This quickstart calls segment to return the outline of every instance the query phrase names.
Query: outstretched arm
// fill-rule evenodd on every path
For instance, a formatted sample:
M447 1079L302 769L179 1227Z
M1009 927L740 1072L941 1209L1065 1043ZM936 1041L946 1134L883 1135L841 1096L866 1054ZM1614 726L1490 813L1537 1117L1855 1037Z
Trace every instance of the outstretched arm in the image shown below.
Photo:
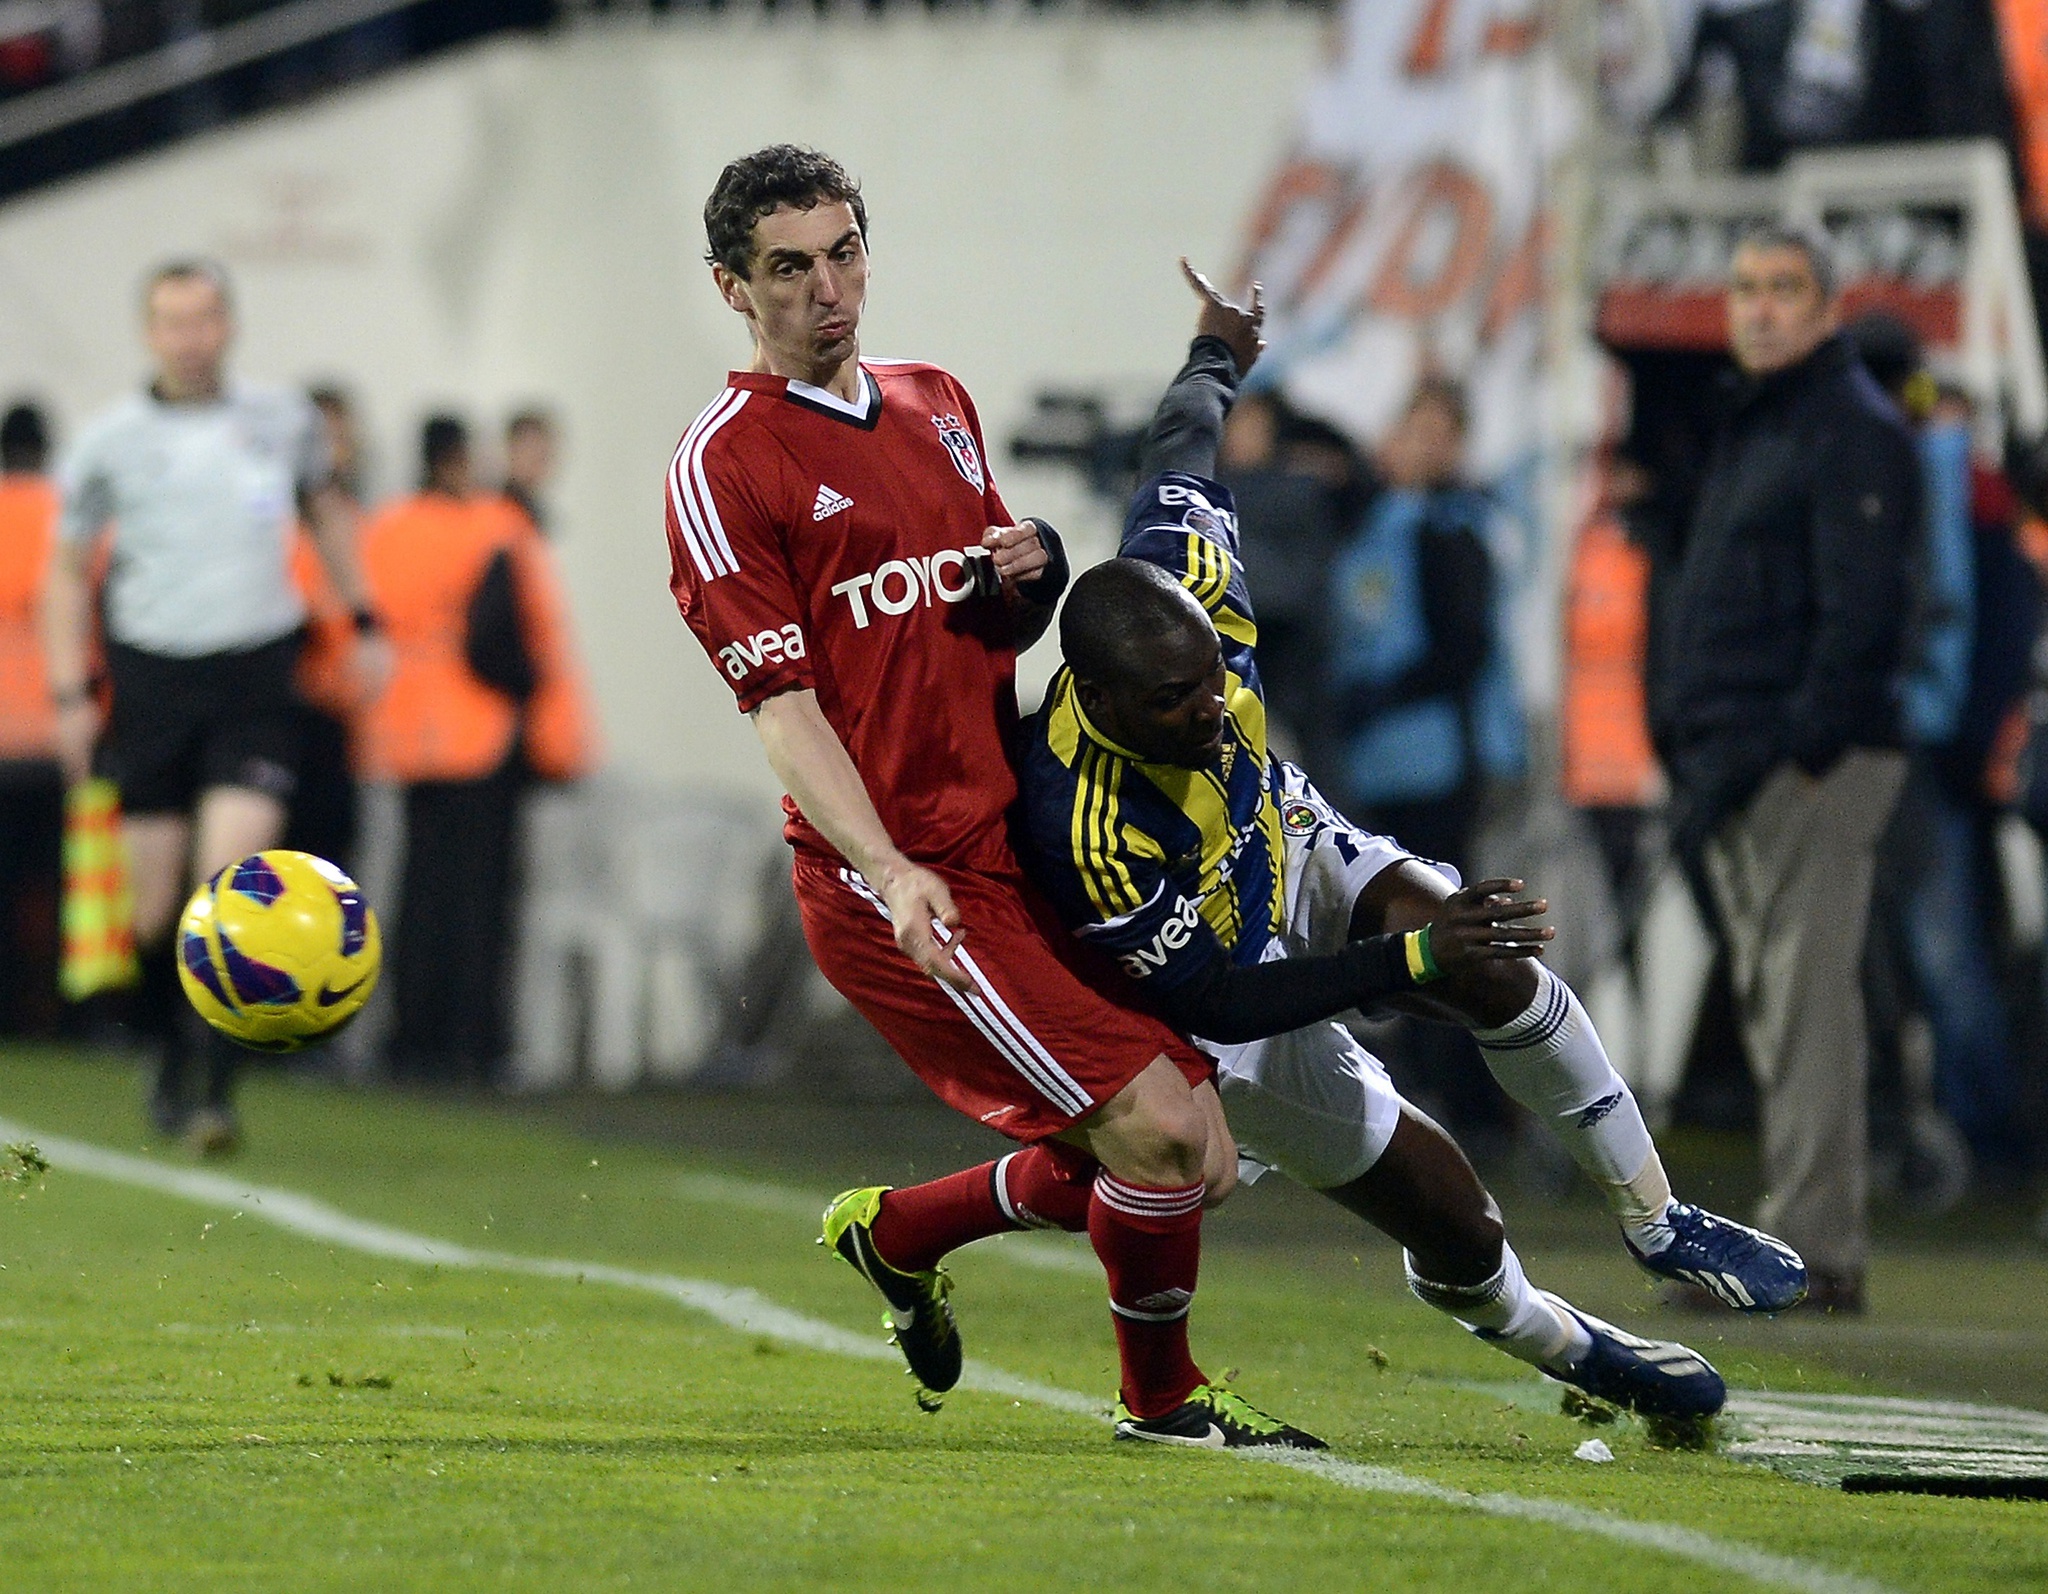
M1518 882L1490 880L1460 890L1441 904L1436 917L1421 931L1363 936L1333 954L1281 958L1245 967L1230 963L1219 948L1198 974L1155 994L1160 1013L1177 1028L1219 1044L1240 1044L1281 1034L1493 962L1539 958L1555 930L1523 923L1548 911L1545 901L1517 898Z
M813 690L798 688L768 697L751 714L770 764L805 817L880 893L889 910L898 947L932 977L962 989L971 986L953 959L963 934L959 917L943 879L906 859L889 835L856 766L820 708ZM934 921L948 933L942 942Z
M1163 396L1148 429L1140 461L1139 480L1147 481L1170 470L1212 477L1224 421L1241 382L1265 347L1260 332L1264 315L1263 289L1257 282L1252 285L1249 308L1235 305L1183 257L1180 262L1183 275L1200 302L1195 335L1188 360Z

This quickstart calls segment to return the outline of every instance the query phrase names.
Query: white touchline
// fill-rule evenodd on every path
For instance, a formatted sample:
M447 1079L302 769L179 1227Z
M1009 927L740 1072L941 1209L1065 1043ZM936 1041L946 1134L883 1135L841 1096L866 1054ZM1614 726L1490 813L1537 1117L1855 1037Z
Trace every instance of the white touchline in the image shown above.
M447 1242L352 1216L315 1198L208 1170L176 1167L0 1120L0 1142L34 1142L54 1168L155 1191L206 1206L237 1210L294 1233L365 1254L432 1266L486 1270L545 1278L607 1284L668 1299L742 1333L774 1339L808 1349L871 1361L897 1362L899 1354L880 1341L784 1308L752 1289L590 1262L529 1256ZM1706 1535L1677 1525L1631 1520L1556 1501L1505 1494L1474 1494L1390 1469L1317 1453L1251 1450L1240 1457L1288 1467L1354 1490L1411 1497L1497 1517L1535 1522L1651 1550L1806 1594L1889 1594L1884 1586L1862 1577ZM960 1387L1099 1419L1107 1415L1104 1402L969 1360Z

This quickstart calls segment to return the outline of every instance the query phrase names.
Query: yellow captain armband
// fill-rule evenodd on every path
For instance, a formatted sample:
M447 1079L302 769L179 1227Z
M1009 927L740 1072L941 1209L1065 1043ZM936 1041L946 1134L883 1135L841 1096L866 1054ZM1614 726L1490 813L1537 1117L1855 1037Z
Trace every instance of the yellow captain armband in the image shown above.
M1403 937L1406 964L1412 980L1417 985L1429 983L1441 977L1443 972L1434 960L1430 940L1430 927L1426 926L1421 929L1408 932Z

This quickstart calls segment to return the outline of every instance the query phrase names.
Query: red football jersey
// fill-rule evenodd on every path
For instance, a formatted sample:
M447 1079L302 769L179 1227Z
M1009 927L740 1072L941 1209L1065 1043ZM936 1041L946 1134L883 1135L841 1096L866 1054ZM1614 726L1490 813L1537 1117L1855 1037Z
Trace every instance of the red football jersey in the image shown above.
M1010 621L1001 599L976 595L966 550L980 547L985 529L1011 520L989 477L979 421L965 389L946 372L922 362L862 362L859 403L778 376L738 372L685 434L670 467L667 514L674 595L684 618L735 691L743 713L781 691L809 687L853 760L893 841L912 859L984 871L1015 869L1004 820L1017 791L1007 752L1017 717ZM828 843L785 798L790 841L836 859Z

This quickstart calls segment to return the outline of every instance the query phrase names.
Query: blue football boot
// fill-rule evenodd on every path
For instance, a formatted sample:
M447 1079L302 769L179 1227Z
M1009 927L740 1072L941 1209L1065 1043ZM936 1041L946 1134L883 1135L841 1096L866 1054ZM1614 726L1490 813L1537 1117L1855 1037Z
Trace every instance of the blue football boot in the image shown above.
M1591 1347L1565 1370L1543 1369L1548 1375L1599 1399L1649 1417L1704 1418L1717 1414L1726 1400L1726 1386L1720 1375L1704 1358L1680 1343L1640 1339L1576 1308L1552 1293L1538 1292L1556 1311L1575 1320L1591 1337Z
M1732 1309L1745 1313L1772 1314L1795 1307L1807 1294L1808 1273L1802 1258L1785 1243L1754 1229L1686 1203L1672 1202L1664 1218L1675 1236L1669 1245L1654 1253L1645 1253L1624 1235L1624 1241L1635 1260L1652 1274L1698 1286Z

